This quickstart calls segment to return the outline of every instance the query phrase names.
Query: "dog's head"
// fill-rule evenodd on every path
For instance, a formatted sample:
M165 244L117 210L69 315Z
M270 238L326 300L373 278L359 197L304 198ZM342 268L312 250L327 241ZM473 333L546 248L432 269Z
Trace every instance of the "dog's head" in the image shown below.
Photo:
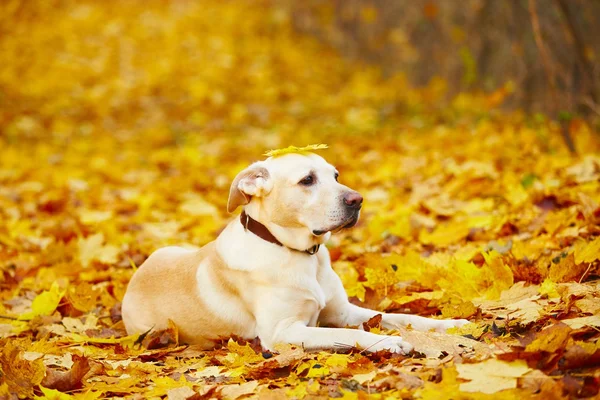
M266 225L278 239L288 247L297 248L308 248L307 244L312 245L321 243L328 239L329 233L354 226L358 220L363 199L359 193L339 183L337 170L320 156L310 153L292 153L257 162L238 174L231 185L227 210L232 213L239 205L245 205L249 215Z

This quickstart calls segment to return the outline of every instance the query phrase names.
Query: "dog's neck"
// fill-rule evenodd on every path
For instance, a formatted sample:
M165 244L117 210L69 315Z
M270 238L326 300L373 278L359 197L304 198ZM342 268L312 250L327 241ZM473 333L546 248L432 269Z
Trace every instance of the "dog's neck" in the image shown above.
M282 237L274 233L283 246L266 241L255 234L245 229L240 222L239 217L235 217L227 226L216 239L216 251L228 267L234 269L248 271L265 271L272 270L274 266L284 267L290 265L299 265L300 258L307 268L312 268L316 266L326 250L322 246L314 256L309 255L299 250L304 247L299 247L294 250L286 244Z
M284 246L270 231L266 226L250 217L244 209L240 215L240 221L245 230L251 232L262 239L266 241L280 246ZM304 250L303 252L312 255L316 254L319 249L320 244L316 244L311 247ZM301 251L303 250L293 249L292 250Z
M331 236L330 232L318 236L314 235L308 227L296 226L297 227L283 226L273 222L273 216L269 214L268 210L261 206L260 202L253 201L244 207L244 212L253 219L264 225L275 238L286 247L295 250L303 252L307 249L309 249L316 245L324 244Z

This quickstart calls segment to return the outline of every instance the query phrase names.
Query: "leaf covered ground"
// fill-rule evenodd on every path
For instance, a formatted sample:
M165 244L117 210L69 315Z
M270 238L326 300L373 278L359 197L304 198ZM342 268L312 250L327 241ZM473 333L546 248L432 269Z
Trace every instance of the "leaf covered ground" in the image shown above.
M596 397L600 383L600 156L600 140L587 124L575 120L563 127L573 135L579 155L571 155L562 141L560 126L541 117L497 111L511 86L486 94L461 95L444 102L446 83L437 79L417 91L400 75L383 78L377 70L345 60L314 40L294 33L288 11L269 2L11 1L0 3L0 229L0 398L96 399L109 397L190 399L205 398L312 398L321 397L368 398L538 399ZM364 211L357 227L333 237L328 246L351 301L383 311L468 319L473 323L445 334L398 331L417 348L409 356L359 352L307 352L284 345L276 353L263 353L256 341L224 338L221 348L206 352L177 342L177 327L140 337L126 335L120 317L120 303L131 275L154 249L171 244L200 246L214 239L231 217L226 212L227 189L234 175L269 149L328 142L330 148L319 153L339 168L341 181L365 195ZM378 332L377 317L363 327Z

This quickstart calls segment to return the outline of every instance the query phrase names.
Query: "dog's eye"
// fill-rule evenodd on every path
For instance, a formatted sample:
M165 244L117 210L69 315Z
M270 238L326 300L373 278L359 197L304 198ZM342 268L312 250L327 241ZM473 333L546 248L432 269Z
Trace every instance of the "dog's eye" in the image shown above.
M306 186L309 186L313 184L314 182L314 178L312 175L308 175L301 180L300 179L299 184Z
M339 175L339 174L337 171L334 176L334 177L337 183Z

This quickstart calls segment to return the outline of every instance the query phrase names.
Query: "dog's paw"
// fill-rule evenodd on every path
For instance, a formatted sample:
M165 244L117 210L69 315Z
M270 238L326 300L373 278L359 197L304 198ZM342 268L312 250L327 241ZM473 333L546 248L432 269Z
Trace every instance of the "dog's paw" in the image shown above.
M432 328L436 331L444 333L447 329L455 327L460 327L469 323L469 321L465 319L460 319L456 320L438 320L434 323Z
M364 349L370 352L376 352L382 350L388 350L393 353L404 354L408 354L413 350L413 346L409 343L405 341L400 337L396 336L390 336L380 335L380 339L376 342Z

